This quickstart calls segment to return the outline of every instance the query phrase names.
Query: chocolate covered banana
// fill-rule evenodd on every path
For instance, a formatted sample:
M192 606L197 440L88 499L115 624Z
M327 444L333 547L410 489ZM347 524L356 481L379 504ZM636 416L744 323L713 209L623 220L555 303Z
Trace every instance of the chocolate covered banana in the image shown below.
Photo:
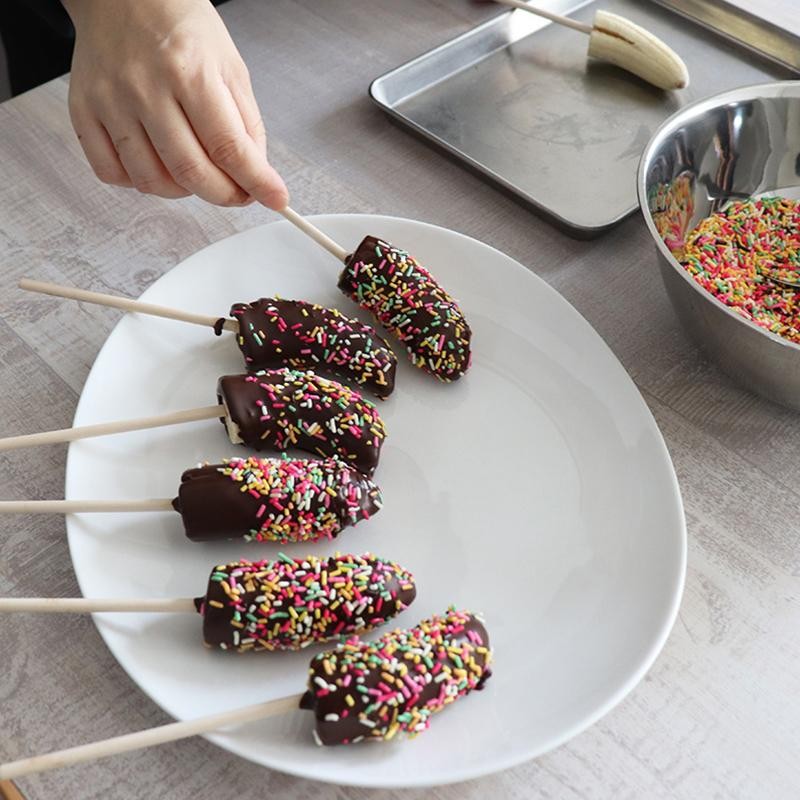
M181 514L187 538L194 541L204 541L243 538L248 541L299 542L334 538L346 527L368 519L380 510L382 503L381 492L377 485L354 468L335 458L320 460L250 458L231 458L222 463L200 466L183 472L178 498L173 499L173 507Z
M414 576L396 563L366 553L362 555L338 555L327 558L308 557L295 560L283 555L273 561L243 561L217 566L211 574L206 595L195 600L196 607L203 616L203 637L207 646L229 650L295 650L342 636L365 632L381 625L409 606L416 597Z
M481 689L490 675L491 652L488 634L482 621L470 612L450 609L445 614L428 618L412 629L392 631L373 642L363 642L354 637L336 649L315 656L310 665L307 690L301 701L301 707L313 711L316 719L315 738L322 745L348 744L364 740L390 740L399 732L415 735L427 729L434 714L474 689Z
M218 464L202 465L183 472L178 497L134 500L58 500L0 501L0 513L85 513L178 511L181 515L186 535L191 541L215 541L241 538L247 541L290 543L333 539L346 527L368 519L381 509L382 499L380 488L359 471L336 458L320 460L250 458L231 458Z
M383 325L400 339L414 364L446 382L454 381L466 372L471 362L471 330L457 303L417 261L405 251L373 236L367 236L347 260L338 282L339 288L361 306L372 312Z
M397 359L387 342L371 327L334 309L303 301L277 298L262 298L251 303L235 303L229 312L238 323L237 342L249 371L255 371L283 366L299 369L310 369L337 375L382 398L390 395L394 387ZM220 334L225 321L221 319L216 329Z
M385 426L376 408L356 391L337 382L320 377L310 371L276 369L262 371L249 375L224 376L219 380L217 392L225 411L224 421L231 441L236 444L244 444L257 450L269 448L284 452L294 447L324 457L337 456L369 477L375 472L386 433Z
M314 644L369 631L391 619L414 602L416 591L413 575L399 565L371 554L355 555L338 554L328 557L307 556L293 559L281 553L276 560L238 561L216 566L212 569L204 596L194 598L0 598L0 612L88 613L101 612L165 613L201 613L204 643L209 647L235 651L298 650Z
M306 693L280 697L186 721L178 722L0 765L0 778L9 779L134 750L288 712L300 707L314 711L316 723L313 733L317 743L329 745L391 740L401 731L413 736L429 727L432 716L468 693L482 688L490 675L492 655L483 621L469 611L448 610L444 615L431 617L410 630L397 630L367 644L354 637L335 649L312 658ZM276 601L284 608L284 597L266 597L276 576L267 575L267 583L249 604L251 591L258 592L260 579L244 576L253 586L240 586L238 577L233 582L237 589L234 609L229 618L238 636L230 639L233 649L298 649L314 639L315 633L304 630L285 639L271 627ZM278 582L285 589L295 589L289 608L297 608L297 596L318 598L332 567L322 565L306 585L304 561L292 561L289 576ZM2 610L77 610L63 605L74 601L57 598L62 608L42 608L42 599L12 600ZM337 617L350 592L357 597L356 585L348 583L349 566L337 563L345 572L336 591L345 593L345 601L337 605ZM220 583L227 583L240 565L218 567ZM371 624L366 617L344 619L343 632L351 625ZM401 581L400 591L410 576L390 564L390 572ZM265 630L247 628L246 622L258 625L258 613L267 620ZM318 635L325 638L342 620L333 625L323 624ZM320 599L318 608L325 606L324 614L335 610ZM292 629L292 611L284 623Z

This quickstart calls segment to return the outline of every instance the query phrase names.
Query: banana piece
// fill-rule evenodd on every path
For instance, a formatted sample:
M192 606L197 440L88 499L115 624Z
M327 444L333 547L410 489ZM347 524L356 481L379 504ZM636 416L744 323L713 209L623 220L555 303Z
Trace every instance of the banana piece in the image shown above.
M676 53L657 37L629 20L620 16L600 10L595 16L589 42L588 55L611 63L636 75L656 87L667 90L686 88L689 84L689 75L686 65Z

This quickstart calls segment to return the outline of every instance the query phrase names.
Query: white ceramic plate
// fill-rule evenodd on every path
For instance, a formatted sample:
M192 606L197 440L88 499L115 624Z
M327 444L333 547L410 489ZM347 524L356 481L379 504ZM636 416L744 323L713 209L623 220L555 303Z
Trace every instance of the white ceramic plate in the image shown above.
M283 548L288 554L372 551L402 563L417 576L418 600L396 621L405 627L452 604L484 612L496 654L494 674L484 691L472 694L436 717L430 731L411 741L333 748L314 746L308 711L229 729L210 737L216 744L255 762L290 773L337 783L387 787L440 784L476 777L514 765L560 745L603 715L632 689L655 659L676 617L685 571L685 528L676 478L661 435L635 386L607 347L581 316L546 284L504 254L465 236L426 224L388 217L344 215L316 219L334 238L353 248L367 232L409 248L460 300L474 331L474 366L464 381L444 386L402 361L394 395L380 406L390 432L377 476L387 505L371 522L346 530L333 545ZM302 691L311 653L238 655L207 651L201 644L200 619L190 615L97 615L98 629L120 663L142 690L175 718L190 718ZM218 339L208 329L131 314L119 323L96 360L78 407L76 426L211 404L218 375L242 372L242 360L230 333ZM240 542L195 545L184 538L177 513L77 515L68 519L69 544L80 586L87 597L182 596L203 594L211 566L226 560L274 556L277 546ZM204 249L165 275L142 296L148 301L223 316L232 303L272 294L315 301L354 314L355 306L336 290L337 263L283 221L241 233ZM74 443L69 452L65 495L70 499L172 497L184 468L237 453L216 420Z

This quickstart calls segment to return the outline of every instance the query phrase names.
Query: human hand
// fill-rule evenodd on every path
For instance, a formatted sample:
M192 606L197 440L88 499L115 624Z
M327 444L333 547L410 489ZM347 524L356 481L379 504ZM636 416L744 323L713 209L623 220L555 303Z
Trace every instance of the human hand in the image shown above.
M172 199L193 194L218 205L242 205L253 199L278 211L289 203L286 185L266 157L266 133L245 65L216 10L208 0L117 0L111 5L105 0L63 0L77 30L69 94L70 116L87 159L101 181Z

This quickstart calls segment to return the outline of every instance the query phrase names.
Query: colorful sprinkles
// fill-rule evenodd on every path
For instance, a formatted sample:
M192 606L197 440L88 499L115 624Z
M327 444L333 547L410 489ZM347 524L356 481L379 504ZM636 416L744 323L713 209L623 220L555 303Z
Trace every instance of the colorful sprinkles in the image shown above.
M777 283L775 278L792 281L800 281L800 202L778 197L731 202L725 209L703 220L690 232L682 246L672 246L672 252L695 281L721 302L755 324L790 341L800 343L800 291Z
M220 381L219 393L236 428L235 434L244 443L257 449L268 446L283 452L291 448L298 448L325 457L338 456L367 475L371 475L377 466L380 450L386 437L385 426L375 406L355 391L337 382L320 377L310 371L279 369L261 371L251 375L223 377Z
M380 488L360 473L337 458L330 458L322 461L290 459L267 459L251 457L228 459L216 470L241 486L241 492L258 500L253 528L244 538L249 541L267 541L285 543L335 538L345 527L370 518L370 509L378 510L383 505Z
M402 611L414 600L416 593L413 576L398 564L372 555L337 555L327 558L307 557L295 560L283 554L273 561L243 561L216 566L210 577L207 595L194 601L204 618L204 637L207 645L240 652L266 650L295 650L340 636L364 632L375 628Z
M344 315L338 310L303 301L275 298L260 298L252 303L240 303L232 305L231 314L240 324L237 339L249 371L282 366L328 371L350 380L381 398L387 397L393 391L397 359L387 342L370 326Z
M405 251L374 237L366 237L349 260L339 279L339 288L360 305L373 313L383 325L403 342L413 363L445 382L454 381L466 372L471 362L471 331L457 303L414 258Z
M390 740L399 732L415 735L427 729L432 715L474 689L480 689L490 674L491 652L487 633L480 619L469 612L450 609L443 616L433 616L411 629L394 631L373 642L362 642L353 637L335 650L319 654L312 660L309 672L308 689L300 705L315 710L317 723L315 734L318 743L328 745L353 743L366 739Z

